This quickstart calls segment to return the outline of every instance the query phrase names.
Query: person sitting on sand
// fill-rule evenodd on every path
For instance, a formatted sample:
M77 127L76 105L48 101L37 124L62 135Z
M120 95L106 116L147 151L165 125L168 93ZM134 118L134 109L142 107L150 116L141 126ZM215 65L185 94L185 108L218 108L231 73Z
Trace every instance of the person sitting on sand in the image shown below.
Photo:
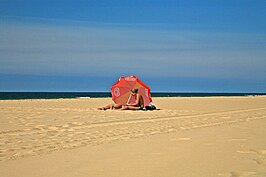
M109 110L107 109L113 110L122 108L122 105L113 103L114 104L109 104L109 105L102 107L96 109L98 110Z
M127 106L121 106L123 107L119 109L122 110L140 110L144 108L144 102L143 97L139 94L138 93L138 89L132 89L131 92L131 96L135 97L135 103L129 104L125 105Z

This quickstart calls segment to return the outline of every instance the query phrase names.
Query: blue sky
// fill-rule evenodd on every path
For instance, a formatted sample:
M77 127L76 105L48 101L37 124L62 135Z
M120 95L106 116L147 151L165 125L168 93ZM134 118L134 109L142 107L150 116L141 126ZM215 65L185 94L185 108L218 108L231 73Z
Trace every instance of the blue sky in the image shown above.
M191 0L178 0L174 1L164 0L143 1L125 0L111 0L64 1L20 0L0 0L0 91L109 91L110 86L121 76L136 75L151 87L152 91L193 92L266 92L266 2L262 0L205 0L201 1Z

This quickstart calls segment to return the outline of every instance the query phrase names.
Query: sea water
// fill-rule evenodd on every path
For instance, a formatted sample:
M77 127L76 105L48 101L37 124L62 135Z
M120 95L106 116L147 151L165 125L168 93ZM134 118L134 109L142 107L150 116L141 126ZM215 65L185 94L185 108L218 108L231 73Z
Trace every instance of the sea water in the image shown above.
M112 96L110 92L0 92L0 100L6 100L27 99L50 99L71 98L82 98L86 99L93 98L103 98L110 97ZM266 93L189 93L169 92L153 92L151 93L152 97L201 97L220 96L253 96L266 95Z

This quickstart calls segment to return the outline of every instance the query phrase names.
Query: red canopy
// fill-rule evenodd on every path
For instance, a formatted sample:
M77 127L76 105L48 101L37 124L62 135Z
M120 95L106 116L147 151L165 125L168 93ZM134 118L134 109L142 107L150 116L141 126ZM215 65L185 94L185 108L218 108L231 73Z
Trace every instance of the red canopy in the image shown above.
M150 88L139 79L135 76L130 76L126 77L120 77L120 79L111 87L112 99L116 104L120 104L125 105L130 102L134 101L130 94L132 89L138 89L138 93L143 96L144 102L144 106L148 106L152 101L151 95L150 92Z

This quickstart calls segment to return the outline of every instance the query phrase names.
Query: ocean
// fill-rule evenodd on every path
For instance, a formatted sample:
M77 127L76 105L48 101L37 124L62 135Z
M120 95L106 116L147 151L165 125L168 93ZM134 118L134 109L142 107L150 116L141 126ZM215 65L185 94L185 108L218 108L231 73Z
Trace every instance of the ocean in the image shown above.
M72 98L100 98L111 97L111 93L109 92L0 92L0 100L7 100L28 99L53 99ZM177 93L171 92L153 92L151 93L152 97L202 97L223 96L255 96L266 95L266 93L181 93L175 92Z

